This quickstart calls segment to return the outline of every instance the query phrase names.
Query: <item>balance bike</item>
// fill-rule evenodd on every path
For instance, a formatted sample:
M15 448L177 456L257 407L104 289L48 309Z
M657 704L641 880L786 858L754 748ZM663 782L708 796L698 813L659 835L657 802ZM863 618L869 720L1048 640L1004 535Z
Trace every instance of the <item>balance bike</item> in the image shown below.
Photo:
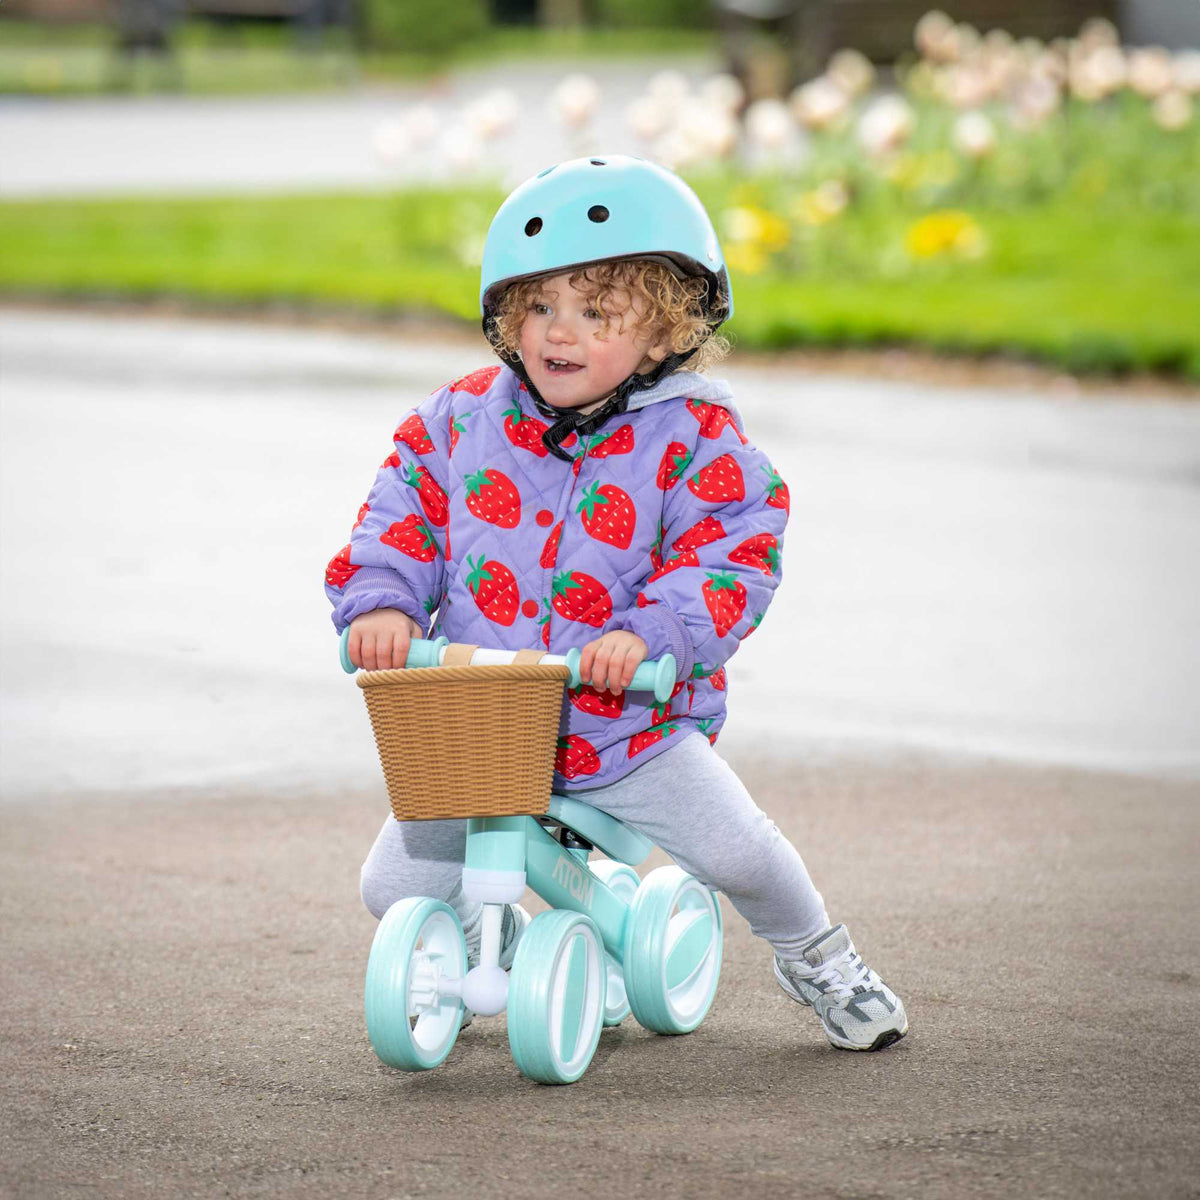
M549 793L564 682L579 686L578 648L564 656L455 646L443 638L412 642L405 670L362 672L357 678L367 700L395 815L400 819L468 819L462 891L469 902L483 904L480 962L469 971L461 922L451 906L435 898L412 897L395 902L379 923L367 965L365 1000L367 1031L379 1059L410 1072L434 1068L447 1059L467 1010L486 1016L506 1011L511 1053L521 1074L545 1084L575 1083L590 1065L603 1027L619 1025L630 1013L647 1029L662 1034L685 1034L698 1027L710 1009L718 983L723 947L722 918L715 894L677 866L657 867L641 881L634 869L654 848L643 834L577 799ZM520 940L510 972L499 967L503 904L519 902L528 885L552 907L532 919ZM661 703L670 698L676 666L670 655L640 665L630 690L652 690ZM455 774L451 762L464 732L469 733L465 774ZM454 717L461 728L433 745L430 732ZM480 722L488 712L498 713L492 749ZM503 702L481 702L503 688L511 689ZM445 720L433 713L433 699L441 695ZM342 665L354 673L343 634ZM593 848L608 857L589 863Z

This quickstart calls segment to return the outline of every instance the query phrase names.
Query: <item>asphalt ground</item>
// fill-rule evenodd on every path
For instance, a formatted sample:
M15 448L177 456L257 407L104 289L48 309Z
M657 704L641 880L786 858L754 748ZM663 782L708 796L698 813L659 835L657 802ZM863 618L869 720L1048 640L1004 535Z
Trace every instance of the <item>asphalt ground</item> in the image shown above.
M361 1010L362 977L375 923L357 899L357 870L385 809L381 786L367 791L114 793L9 802L0 812L0 891L5 945L0 1083L0 1194L9 1197L541 1197L582 1196L878 1198L1200 1196L1196 861L1200 784L934 757L774 766L761 757L735 762L754 794L802 850L835 918L845 920L866 958L907 1001L911 1035L880 1054L848 1054L827 1045L812 1014L783 997L771 976L769 951L727 907L725 963L713 1011L697 1032L678 1039L649 1034L631 1021L604 1034L589 1072L573 1087L542 1087L520 1077L508 1053L503 1016L476 1020L438 1070L413 1076L382 1067L369 1047Z

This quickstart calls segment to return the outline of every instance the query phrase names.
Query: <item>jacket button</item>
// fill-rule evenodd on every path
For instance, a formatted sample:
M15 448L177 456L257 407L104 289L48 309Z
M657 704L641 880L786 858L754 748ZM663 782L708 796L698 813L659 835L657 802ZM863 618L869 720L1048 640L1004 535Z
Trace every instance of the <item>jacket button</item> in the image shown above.
M549 510L543 509L536 514L536 521L539 526L547 527L553 523L554 519L553 513Z

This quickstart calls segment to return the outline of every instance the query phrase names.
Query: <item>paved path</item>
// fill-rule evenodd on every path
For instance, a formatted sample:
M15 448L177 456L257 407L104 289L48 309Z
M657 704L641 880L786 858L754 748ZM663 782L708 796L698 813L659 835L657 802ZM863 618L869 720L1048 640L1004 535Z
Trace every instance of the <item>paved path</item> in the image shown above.
M488 360L472 342L389 339L206 321L149 320L0 311L3 597L1 777L7 794L202 784L369 784L378 768L357 691L338 670L320 575L326 558L341 546L399 415L448 378ZM783 584L761 631L740 650L731 673L731 717L721 744L732 757L784 746L799 760L924 749L1103 768L1200 775L1200 404L1142 398L1061 400L1030 392L925 387L734 366L728 371L753 436L768 447L793 493Z
M772 769L759 760L742 772L759 800L803 851L832 910L849 924L860 950L908 1002L910 1037L878 1055L851 1055L828 1047L809 1013L785 998L771 977L769 952L727 908L726 952L716 1004L704 1024L687 1038L654 1037L631 1021L605 1032L589 1072L571 1088L540 1088L515 1072L502 1017L477 1020L437 1071L413 1077L380 1066L365 1037L360 989L374 923L356 897L357 867L380 819L382 795L336 791L141 798L103 797L0 809L0 887L5 917L4 1037L0 1043L0 1194L18 1200L85 1196L108 1200L243 1198L559 1200L563 1196L669 1200L962 1200L972 1198L1194 1200L1199 1173L1200 1069L1190 1036L1200 1017L1195 852L1200 826L1197 785L991 766L967 768L913 764Z
M625 127L624 109L657 67L652 59L643 65L608 61L551 66L533 63L471 70L422 86L394 87L323 96L248 98L97 98L71 99L0 98L0 197L79 194L315 190L344 187L373 188L447 177L453 173L438 148L385 166L374 149L376 130L420 101L434 108L443 129L459 118L465 106L498 86L515 92L521 117L516 127L482 154L484 170L510 187L550 163L595 151L645 153L645 147ZM552 116L548 99L564 75L581 69L601 82L601 105L587 135L570 136ZM685 57L670 63L695 82L716 70L715 62Z

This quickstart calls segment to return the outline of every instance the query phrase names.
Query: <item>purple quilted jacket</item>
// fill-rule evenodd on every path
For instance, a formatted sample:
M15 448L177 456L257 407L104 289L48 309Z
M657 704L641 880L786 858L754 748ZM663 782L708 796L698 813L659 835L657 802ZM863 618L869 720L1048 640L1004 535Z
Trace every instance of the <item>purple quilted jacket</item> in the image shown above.
M726 661L759 623L781 576L780 556L789 492L765 455L746 439L726 384L691 372L676 372L631 399L629 410L583 441L572 435L563 446L575 456L570 464L548 454L540 438L546 427L523 385L509 368L493 365L440 388L401 422L347 544L328 565L325 583L338 631L360 614L383 606L402 610L435 637L501 648L545 648L558 655L616 629L632 630L647 643L651 659L669 651L678 663L678 682L670 704L657 706L647 693L612 695L584 686L567 694L556 759L555 790L570 791L611 783L664 750L691 729L715 739L725 719Z

